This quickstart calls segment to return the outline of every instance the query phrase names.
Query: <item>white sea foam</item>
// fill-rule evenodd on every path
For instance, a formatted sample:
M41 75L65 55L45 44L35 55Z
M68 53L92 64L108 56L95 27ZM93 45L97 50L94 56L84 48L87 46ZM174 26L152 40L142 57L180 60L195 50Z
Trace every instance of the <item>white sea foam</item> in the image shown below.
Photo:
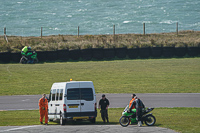
M130 21L123 21L123 23L128 23L132 21Z
M45 35L60 34L66 34L66 28L69 34L77 34L77 26L80 26L80 34L104 34L108 33L112 34L113 25L117 26L116 27L116 32L120 34L127 33L142 33L143 29L142 24L147 22L146 28L149 33L155 32L157 33L174 31L174 24L178 22L182 30L200 30L200 26L199 21L200 20L199 9L200 1L198 0L187 1L183 0L179 0L178 2L174 0L161 0L163 1L155 0L127 0L123 1L109 0L61 0L49 0L51 1L43 0L0 0L0 4L2 8L0 10L0 21L1 25L0 27L2 30L5 26L7 30L7 35L39 36L38 31L42 26L45 33ZM0 35L3 35L3 32L0 32ZM50 26L53 29L49 29Z

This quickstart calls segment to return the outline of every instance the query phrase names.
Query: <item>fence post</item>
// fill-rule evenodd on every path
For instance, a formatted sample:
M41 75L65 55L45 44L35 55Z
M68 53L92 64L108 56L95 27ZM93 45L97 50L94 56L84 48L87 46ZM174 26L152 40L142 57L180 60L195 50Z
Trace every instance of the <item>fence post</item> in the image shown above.
M115 44L115 25L113 25L113 40Z
M178 21L176 24L176 33L178 36Z
M78 38L79 36L79 25L78 27Z
M4 27L4 38L8 44L8 40L6 34L6 27Z
M143 23L143 33L145 36L145 23Z
M4 35L6 35L6 27L4 27Z
M41 28L41 39L42 37L42 26Z

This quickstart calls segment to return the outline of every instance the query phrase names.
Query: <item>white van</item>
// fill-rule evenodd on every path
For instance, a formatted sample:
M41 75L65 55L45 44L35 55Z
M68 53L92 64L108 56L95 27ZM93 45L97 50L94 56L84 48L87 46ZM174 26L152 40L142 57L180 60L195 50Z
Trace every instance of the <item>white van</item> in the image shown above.
M91 121L93 123L95 123L97 115L97 111L96 96L94 86L92 81L72 81L68 82L63 82L55 83L52 85L49 97L48 108L48 117L49 121L58 120L60 120L60 125L64 125L67 120L87 119Z

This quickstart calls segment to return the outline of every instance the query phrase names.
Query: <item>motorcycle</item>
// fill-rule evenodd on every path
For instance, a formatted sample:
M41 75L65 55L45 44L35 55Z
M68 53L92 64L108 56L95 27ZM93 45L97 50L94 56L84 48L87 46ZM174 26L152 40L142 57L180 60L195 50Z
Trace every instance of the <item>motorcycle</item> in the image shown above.
M27 54L28 56L22 55L21 60L20 58L20 63L25 64L33 64L38 62L37 55L38 54L34 51L32 52L30 52ZM29 55L31 59L30 61L28 57Z
M120 125L124 127L127 127L130 123L133 124L137 124L136 115L136 109L132 109L132 112L128 112L129 108L128 104L122 113L122 117L119 120ZM156 118L152 115L153 114L148 112L150 112L155 108L145 108L142 112L142 121L141 121L143 125L143 121L147 126L153 126L155 124L156 120Z

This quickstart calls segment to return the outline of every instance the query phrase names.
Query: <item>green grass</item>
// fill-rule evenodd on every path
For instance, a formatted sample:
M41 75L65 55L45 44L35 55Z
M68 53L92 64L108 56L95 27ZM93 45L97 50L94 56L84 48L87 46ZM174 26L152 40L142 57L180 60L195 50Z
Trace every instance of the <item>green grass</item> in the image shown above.
M171 129L179 132L186 133L190 132L195 133L200 132L200 108L155 108L152 113L156 118L156 122L155 126L160 127L170 128ZM0 126L10 126L29 125L38 125L39 123L39 110L28 110L23 111L0 111ZM110 124L119 124L119 118L121 117L121 113L123 110L123 108L110 108L109 111L109 116ZM100 116L99 109L98 112L98 116L97 114L96 124L100 125L103 124L103 123ZM83 122L71 123L67 123L71 125L77 124L75 125L88 124L92 124L89 122ZM58 124L60 123L53 122L49 122L50 126L52 124Z
M180 59L155 59L119 60L108 61L68 62L58 62L54 63L34 64L0 64L0 95L32 95L36 94L49 93L51 86L54 82L63 82L67 81L71 78L76 81L93 81L95 87L96 93L164 93L200 93L200 58L182 58Z

